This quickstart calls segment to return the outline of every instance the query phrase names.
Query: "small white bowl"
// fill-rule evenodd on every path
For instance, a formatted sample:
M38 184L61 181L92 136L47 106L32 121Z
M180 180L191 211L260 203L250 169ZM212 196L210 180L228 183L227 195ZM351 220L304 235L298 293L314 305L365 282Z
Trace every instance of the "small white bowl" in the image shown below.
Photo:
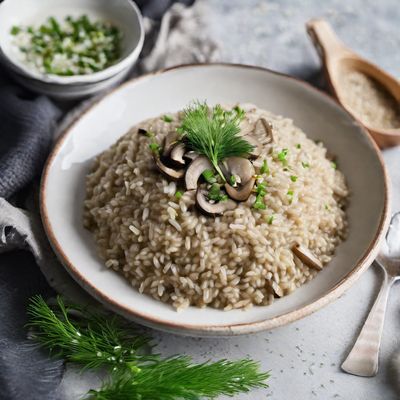
M115 84L126 76L137 60L143 46L144 38L144 28L141 14L135 3L130 0L56 0L34 0L5 0L0 6L0 59L18 81L32 90L60 98L66 98L79 97L90 94L94 94ZM60 76L41 73L32 69L20 60L11 35L11 28L15 26L38 25L46 21L48 17L53 16L60 20L69 15L77 17L85 14L94 19L107 20L119 28L123 34L121 58L116 63L101 71L86 75Z

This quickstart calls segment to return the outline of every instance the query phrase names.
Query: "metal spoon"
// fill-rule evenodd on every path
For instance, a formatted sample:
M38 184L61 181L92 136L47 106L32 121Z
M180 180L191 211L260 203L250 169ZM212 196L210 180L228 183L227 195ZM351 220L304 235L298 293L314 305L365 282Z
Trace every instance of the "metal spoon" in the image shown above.
M369 377L374 376L378 373L379 350L383 330L385 314L388 296L391 288L394 282L400 279L400 211L392 216L391 222L384 242L380 252L375 262L382 268L384 275L381 289L355 344L341 367L345 372L360 376Z

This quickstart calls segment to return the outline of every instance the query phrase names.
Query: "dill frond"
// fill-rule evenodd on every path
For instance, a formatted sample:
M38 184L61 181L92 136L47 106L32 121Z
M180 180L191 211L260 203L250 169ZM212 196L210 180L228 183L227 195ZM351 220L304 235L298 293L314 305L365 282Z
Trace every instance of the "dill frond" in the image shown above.
M186 141L191 149L205 156L209 159L220 176L225 182L225 178L219 166L220 162L227 157L236 156L246 157L253 149L252 145L239 135L240 131L239 125L245 114L238 106L231 111L224 111L221 106L217 105L211 109L204 103L197 102L184 110L184 117L178 132L183 134Z

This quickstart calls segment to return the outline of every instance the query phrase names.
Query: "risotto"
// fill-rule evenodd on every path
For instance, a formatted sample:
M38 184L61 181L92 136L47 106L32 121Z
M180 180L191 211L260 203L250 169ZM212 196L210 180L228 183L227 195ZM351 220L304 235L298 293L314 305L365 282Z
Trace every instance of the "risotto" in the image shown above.
M219 163L213 162L213 157L201 156L201 149L190 135L196 120L186 111L147 120L134 127L112 146L97 157L87 179L87 192L84 207L84 226L92 232L105 266L118 272L138 290L181 310L189 306L212 307L227 310L271 304L275 298L287 295L312 278L330 261L337 246L345 238L347 226L345 208L348 192L344 177L322 143L311 141L291 120L247 104L235 106L226 116L220 109L215 110L215 124L226 133L230 123L238 123L238 138L234 144L232 137L225 137L220 149L230 155ZM243 147L243 140L252 145L242 149L247 155L240 158L229 146ZM202 126L205 132L213 126Z

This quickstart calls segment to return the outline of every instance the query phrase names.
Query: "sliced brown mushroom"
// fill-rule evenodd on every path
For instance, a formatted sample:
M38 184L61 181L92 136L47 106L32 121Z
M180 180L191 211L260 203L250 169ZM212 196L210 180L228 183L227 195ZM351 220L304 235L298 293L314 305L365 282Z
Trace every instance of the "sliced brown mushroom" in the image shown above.
M258 158L261 155L262 151L262 147L258 140L253 137L254 136L249 135L244 139L248 142L252 145L253 145L253 149L249 154L249 158L254 159Z
M157 167L163 174L172 179L177 180L182 179L185 174L185 170L183 169L176 169L169 167L162 162L158 154L154 153L153 152L153 157Z
M185 161L183 158L184 154L185 156L186 148L184 143L179 143L175 145L174 145L171 150L170 155L171 160L180 165L185 165Z
M323 266L321 262L309 249L302 245L298 243L297 243L293 245L292 250L295 255L305 264L311 268L313 268L317 270L322 270Z
M206 156L200 156L193 160L190 164L186 171L185 178L185 182L187 190L192 190L197 188L197 184L199 179L201 175L205 170L213 168L211 163Z
M179 138L179 136L177 132L169 132L165 137L163 145L163 156L166 157L169 155L174 145L175 145Z
M264 144L272 143L274 140L272 128L272 126L266 119L262 117L262 118L258 119L255 125L254 132L255 135L264 137L267 139Z
M255 174L255 170L252 164L248 159L240 157L227 157L223 163L226 169L229 176L226 176L228 182L231 175L239 176L242 184L247 183Z
M236 202L230 199L214 203L209 202L207 198L207 191L200 188L198 188L196 194L196 200L197 204L201 211L209 215L222 215L225 211L232 210L236 208L237 204Z
M189 151L184 154L184 158L188 159L188 160L192 161L198 157L199 157L199 154L197 152L193 151Z
M239 201L243 201L247 200L251 193L255 183L256 179L253 177L243 185L237 186L239 187L234 187L227 183L225 185L225 189L228 195L233 199Z

